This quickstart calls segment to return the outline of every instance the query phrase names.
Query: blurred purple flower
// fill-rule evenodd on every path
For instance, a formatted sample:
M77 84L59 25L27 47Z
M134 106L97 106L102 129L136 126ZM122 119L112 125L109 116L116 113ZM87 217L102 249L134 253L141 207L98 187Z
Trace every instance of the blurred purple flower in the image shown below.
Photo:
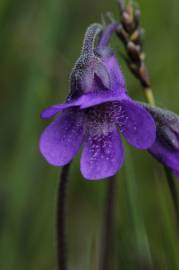
M94 42L99 29L99 25L93 24L87 30L81 55L72 71L70 80L71 84L69 96L64 104L52 106L42 112L41 117L46 120L62 110L61 115L56 118L45 130L41 136L40 141L40 150L42 154L49 163L55 166L62 166L70 162L78 152L82 143L83 145L81 160L81 172L86 179L95 180L105 178L116 174L122 165L124 160L124 151L120 136L121 132L129 143L139 149L147 149L152 145L155 139L155 124L153 119L143 106L131 100L127 94L124 78L116 59L111 49L104 46L99 46L94 49Z
M167 111L157 107L151 107L147 105L145 105L147 110L150 112L156 124L156 140L153 145L149 148L149 152L162 163L171 170L175 174L178 179L179 177L179 116L174 113L170 111Z

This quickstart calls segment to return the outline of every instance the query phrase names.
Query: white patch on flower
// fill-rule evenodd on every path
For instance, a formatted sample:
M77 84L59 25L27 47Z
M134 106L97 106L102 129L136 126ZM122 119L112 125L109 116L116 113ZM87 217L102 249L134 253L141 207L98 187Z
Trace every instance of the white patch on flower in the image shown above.
M103 134L90 136L88 138L88 147L90 156L90 160L89 161L91 165L93 165L95 161L101 160L101 162L110 160L112 163L112 158L113 148L111 135L108 131L108 135L107 136ZM97 165L97 164L98 163L94 164Z
M126 115L125 111L123 111L121 106L120 106L119 102L109 102L111 103L107 103L92 107L86 110L86 127L85 125L86 134L89 134L93 136L96 135L106 135L110 132L116 128L116 125L120 128L121 132L123 127L128 119Z

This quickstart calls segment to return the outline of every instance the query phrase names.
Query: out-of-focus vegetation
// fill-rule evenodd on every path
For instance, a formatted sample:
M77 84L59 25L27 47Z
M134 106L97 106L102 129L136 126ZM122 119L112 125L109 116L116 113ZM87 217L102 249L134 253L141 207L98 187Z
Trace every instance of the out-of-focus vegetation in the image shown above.
M0 139L1 145L0 168L0 270L48 270L55 269L55 211L56 189L59 176L59 169L51 167L41 157L38 150L38 141L40 133L47 124L42 122L39 118L40 111L45 107L54 103L62 103L68 90L68 77L72 66L79 54L82 40L85 29L90 23L100 21L101 14L107 11L112 11L118 17L116 1L98 0L85 1L79 0L30 0L0 0L0 102L1 128ZM175 215L170 195L162 167L146 152L137 151L126 145L126 161L125 165L118 175L117 197L116 204L116 226L113 256L114 265L112 269L132 270L137 269L150 269L165 270L179 270L179 247ZM175 0L155 0L145 1L139 0L142 13L142 22L146 32L145 39L145 49L147 53L147 63L151 74L154 93L158 104L179 113L179 37L178 33L179 25L179 2ZM79 170L79 157L73 162L70 180L68 208L68 233L69 269L86 270L91 269L95 270L96 261L101 233L106 182L88 182L82 179ZM131 75L120 57L121 44L114 37L112 45L117 54L126 78L129 94L135 99L143 100L141 88L137 81Z

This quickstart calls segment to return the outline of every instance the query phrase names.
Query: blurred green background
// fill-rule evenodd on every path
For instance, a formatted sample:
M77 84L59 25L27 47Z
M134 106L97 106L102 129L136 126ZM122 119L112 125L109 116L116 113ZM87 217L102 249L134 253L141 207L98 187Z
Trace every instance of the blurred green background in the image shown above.
M0 0L0 107L1 125L0 140L1 144L0 169L0 270L46 270L55 269L55 217L56 191L60 170L49 166L40 155L38 149L38 137L48 122L42 122L39 117L40 111L49 105L63 102L68 90L68 79L72 66L79 54L85 29L91 22L100 22L102 12L111 11L119 18L116 1L100 0L83 1L61 0ZM137 151L126 145L126 163L117 176L116 220L112 270L149 269L175 270L179 269L179 247L175 215L169 191L161 165L145 152ZM155 0L145 1L139 0L142 13L142 23L145 30L145 48L147 55L147 62L151 75L155 96L158 104L179 113L179 49L179 19L178 15L179 5L178 0ZM79 171L79 157L77 157L72 166L69 189L67 221L68 219L68 235L69 269L78 270L95 270L99 252L99 244L103 219L106 182L88 182L83 179ZM139 84L129 72L122 60L119 53L123 46L114 38L112 45L122 66L126 79L129 93L134 99L143 100L141 88Z

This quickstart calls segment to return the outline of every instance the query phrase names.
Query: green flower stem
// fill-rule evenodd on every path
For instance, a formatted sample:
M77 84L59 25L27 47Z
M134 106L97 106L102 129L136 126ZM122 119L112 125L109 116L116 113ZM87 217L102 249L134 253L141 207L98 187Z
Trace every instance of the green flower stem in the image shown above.
M144 88L144 94L148 104L152 106L155 106L155 100L153 92L151 88Z

